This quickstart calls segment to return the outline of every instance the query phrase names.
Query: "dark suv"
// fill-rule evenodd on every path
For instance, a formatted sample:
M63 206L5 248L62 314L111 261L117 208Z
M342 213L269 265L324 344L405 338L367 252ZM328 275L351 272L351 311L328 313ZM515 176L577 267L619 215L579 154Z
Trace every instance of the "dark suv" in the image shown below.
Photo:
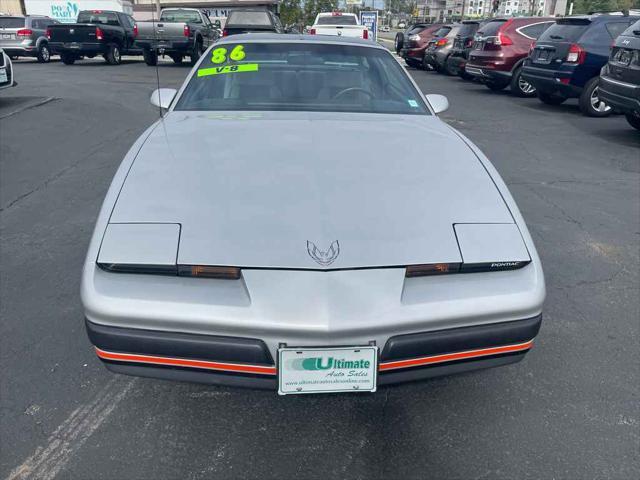
M612 49L608 62L601 71L599 83L599 97L609 105L625 114L630 125L640 131L640 19L622 33L616 40Z
M567 17L559 20L540 36L524 66L523 78L538 89L538 98L545 103L555 105L562 103L568 98L579 98L580 109L585 115L599 117L609 115L613 109L598 97L598 81L601 68L606 64L613 40L639 18L617 15L599 15Z
M535 88L521 78L522 65L536 39L548 28L555 23L553 18L535 17L520 17L507 19L493 19L478 30L465 70L469 74L481 80L491 90L498 91L510 86L512 93L522 97L535 96Z
M15 58L19 56L28 57L36 57L40 63L50 62L51 52L46 35L47 26L60 23L46 16L27 15L29 16L0 16L0 46L10 57Z
M445 69L446 73L453 75L459 75L465 78L470 78L464 69L466 63L473 45L475 35L479 28L486 22L472 20L468 20L462 22L459 30L453 41L451 53L448 58Z
M417 24L405 34L400 55L404 59L408 66L416 68L425 68L424 62L424 54L429 42L437 31L442 27L442 24Z

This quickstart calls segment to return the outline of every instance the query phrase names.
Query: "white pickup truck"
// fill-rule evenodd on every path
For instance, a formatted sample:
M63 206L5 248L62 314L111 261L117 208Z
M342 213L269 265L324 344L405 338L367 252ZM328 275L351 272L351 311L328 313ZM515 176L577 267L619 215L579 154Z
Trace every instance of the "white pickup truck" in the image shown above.
M357 15L350 13L332 12L330 13L319 13L309 31L309 34L316 35L327 35L353 37L368 39L369 35L367 27L360 24Z

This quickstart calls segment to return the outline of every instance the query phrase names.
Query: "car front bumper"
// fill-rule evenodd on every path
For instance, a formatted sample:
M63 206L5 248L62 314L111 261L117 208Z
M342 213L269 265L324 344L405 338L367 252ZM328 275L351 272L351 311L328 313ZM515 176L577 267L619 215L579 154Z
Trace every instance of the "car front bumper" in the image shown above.
M265 343L261 339L203 335L104 326L86 320L87 332L98 356L110 371L122 374L192 382L276 390L278 379L277 366ZM541 315L528 319L394 336L388 339L379 356L378 385L398 383L510 364L521 360L530 349L541 325Z
M599 82L599 90L598 95L605 103L624 113L640 112L640 85L631 84L617 80L605 75L601 75Z

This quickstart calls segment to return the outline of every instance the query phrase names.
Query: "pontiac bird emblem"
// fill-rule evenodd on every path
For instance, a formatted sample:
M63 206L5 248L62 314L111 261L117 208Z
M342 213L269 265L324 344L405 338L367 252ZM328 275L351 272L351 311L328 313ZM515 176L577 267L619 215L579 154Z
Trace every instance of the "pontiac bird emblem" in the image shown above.
M327 266L333 263L338 256L340 252L340 248L338 240L335 240L330 246L327 251L323 251L318 248L313 242L307 241L307 250L310 256L319 264L323 266Z

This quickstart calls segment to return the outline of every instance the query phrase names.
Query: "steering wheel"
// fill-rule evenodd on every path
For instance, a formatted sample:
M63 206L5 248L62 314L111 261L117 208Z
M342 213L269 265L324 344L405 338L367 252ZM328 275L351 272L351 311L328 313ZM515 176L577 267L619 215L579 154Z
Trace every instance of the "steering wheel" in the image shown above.
M366 94L369 98L369 100L373 99L373 94L369 91L359 87L350 87L342 90L336 94L332 97L332 100L335 100L339 98L344 95L354 92L360 92Z

